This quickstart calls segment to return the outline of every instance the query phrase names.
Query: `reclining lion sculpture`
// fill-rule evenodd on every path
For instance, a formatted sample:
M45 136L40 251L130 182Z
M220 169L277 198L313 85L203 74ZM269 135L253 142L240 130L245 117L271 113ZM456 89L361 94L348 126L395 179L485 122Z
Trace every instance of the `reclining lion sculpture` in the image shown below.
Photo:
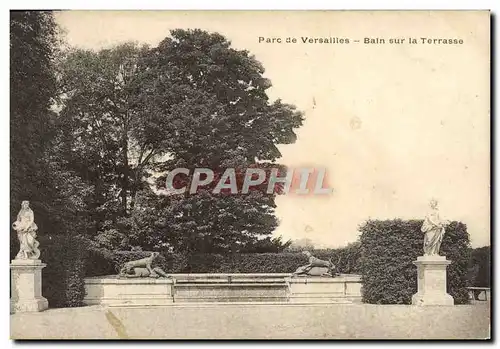
M119 272L119 276L122 277L132 278L147 277L155 278L162 277L169 278L168 274L158 267L152 268L152 265L155 259L159 256L159 252L152 252L150 256L137 260L135 260L124 263Z
M322 276L333 277L338 276L337 267L331 260L326 261L315 257L308 251L302 251L308 258L308 264L300 267L291 275L294 276ZM337 264L340 262L340 256Z

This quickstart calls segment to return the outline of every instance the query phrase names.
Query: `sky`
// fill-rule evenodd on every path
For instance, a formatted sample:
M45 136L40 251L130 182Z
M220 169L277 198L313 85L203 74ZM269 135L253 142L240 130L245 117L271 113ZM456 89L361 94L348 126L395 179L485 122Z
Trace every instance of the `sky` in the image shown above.
M231 41L234 48L248 50L266 67L265 75L273 84L268 96L297 106L305 114L305 123L297 131L298 139L294 144L279 146L282 153L281 163L293 167L310 167L325 168L333 191L331 195L311 196L286 195L278 197L276 213L281 223L274 234L293 239L308 238L323 246L338 247L357 240L359 226L368 219L423 218L429 209L429 200L434 197L439 201L441 214L445 219L461 221L467 225L473 247L490 245L490 165L489 14L485 12L361 12L331 11L288 12L265 11L247 12L195 11L68 11L57 14L57 21L65 31L65 38L69 45L85 48L98 49L129 41L156 45L175 28L198 28L223 34ZM462 45L421 44L421 38L453 38L464 40ZM349 39L349 44L302 43L302 37ZM259 38L282 38L282 43L259 43ZM384 39L386 44L365 44L365 38ZM391 38L405 39L405 44L388 44ZM287 37L295 37L298 43L285 43ZM417 39L417 44L408 44L409 37Z

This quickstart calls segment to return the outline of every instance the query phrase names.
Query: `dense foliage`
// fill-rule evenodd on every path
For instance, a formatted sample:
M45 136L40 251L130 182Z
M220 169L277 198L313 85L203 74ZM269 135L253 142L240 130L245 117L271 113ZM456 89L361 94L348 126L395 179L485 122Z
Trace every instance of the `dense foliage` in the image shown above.
M491 277L491 250L490 246L483 246L485 247L476 248L471 251L471 256L469 266L469 273L468 278L470 286L481 287L491 287L490 275Z
M11 197L12 211L19 210L20 202L25 198L30 198L34 205L45 201L52 194L46 184L47 165L45 156L45 152L50 143L54 131L51 126L50 107L56 95L55 72L53 62L57 40L57 32L53 17L49 12L12 11L10 21L10 118L11 126L10 139Z
M274 252L286 248L286 243L268 238L276 227L274 195L257 190L245 195L214 194L206 189L193 194L160 195L159 190L164 189L166 173L176 168L211 168L218 179L226 167L242 168L274 166L284 170L283 166L274 163L281 155L275 145L295 142L294 129L302 125L302 114L291 105L269 100L266 91L272 83L262 76L264 68L248 51L233 49L229 41L219 34L196 30L175 30L155 48L126 44L98 51L76 49L66 53L60 66L61 110L58 121L61 134L60 153L66 164L92 190L86 207L93 217L93 227L89 233L100 246L110 249L128 249L139 246L145 249L158 250L168 247L188 253L235 252L264 249Z
M361 246L361 253L360 266L363 282L363 301L367 303L384 304L411 304L411 296L417 292L417 273L416 266L412 263L419 256L423 255L423 234L420 230L422 224L422 220L411 220L405 221L397 219L383 221L369 220L360 228L361 234L360 240ZM442 242L440 253L453 263L447 268L447 283L448 293L453 296L456 304L463 304L468 302L467 285L467 271L470 249L469 237L465 224L453 221L447 229Z
M10 20L11 221L14 221L22 200L30 200L43 248L42 259L50 265L44 272L44 291L52 306L75 306L81 304L85 268L115 274L116 268L124 260L116 250L142 249L168 252L165 256L192 256L203 253L281 252L290 244L270 235L276 227L274 195L252 190L248 195L215 194L202 190L192 195L166 195L159 192L169 171L180 166L188 168L207 167L215 170L217 179L226 167L284 167L274 162L281 156L275 145L296 141L293 129L302 125L302 114L290 105L268 99L266 91L272 84L263 76L264 68L249 52L232 48L230 42L221 35L197 30L175 30L155 48L126 44L98 51L75 49L63 50L60 34L51 11L12 11ZM187 269L187 257L173 257L162 260L166 270ZM17 237L11 234L11 254L15 255L18 248Z
M88 188L73 172L68 169L65 162L58 154L58 137L61 132L56 123L56 115L51 108L57 99L56 62L59 56L58 48L60 44L59 33L51 12L39 11L11 11L10 16L10 204L11 222L15 220L21 201L28 200L35 214L40 234L56 234L68 231L85 233L88 222L85 204ZM18 248L16 235L11 234L11 255L15 255Z
M59 307L73 307L82 306L85 295L84 279L86 271L86 262L88 257L86 245L89 243L82 237L58 234L40 237L40 242L44 248L41 251L41 260L48 265L42 271L42 293L44 297L48 299L50 308Z

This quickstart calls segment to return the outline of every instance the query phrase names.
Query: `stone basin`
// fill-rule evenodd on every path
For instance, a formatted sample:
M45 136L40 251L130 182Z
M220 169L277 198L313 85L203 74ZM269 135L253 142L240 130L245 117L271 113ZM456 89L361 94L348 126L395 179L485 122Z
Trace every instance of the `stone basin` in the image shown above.
M328 277L294 277L288 273L229 273L211 274L198 273L194 274L171 274L171 278L123 278L116 276L89 277L85 279L86 296L84 302L89 305L132 306L164 306L176 303L264 303L268 302L285 304L290 303L359 303L361 299L361 280L360 275L342 274L334 278Z

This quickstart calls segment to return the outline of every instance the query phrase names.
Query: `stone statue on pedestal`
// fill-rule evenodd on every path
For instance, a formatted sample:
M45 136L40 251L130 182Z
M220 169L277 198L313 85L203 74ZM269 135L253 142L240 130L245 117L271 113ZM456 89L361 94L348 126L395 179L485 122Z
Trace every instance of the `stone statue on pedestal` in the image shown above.
M426 217L420 230L425 234L423 248L424 252L424 256L428 256L439 255L440 248L445 232L445 227L449 225L449 221L445 220L441 220L438 210L438 202L433 198L430 203L431 211Z
M11 273L11 288L10 313L25 312L33 312L42 311L48 308L48 300L42 296L42 270L46 265L39 260L40 254L39 243L36 239L36 233L38 228L34 221L34 212L30 209L28 201L23 201L21 205L21 209L18 214L17 219L12 226L17 233L20 245L20 249L14 260L12 260L10 265Z
M29 201L22 201L21 208L17 216L17 220L12 224L13 228L17 233L20 245L20 250L14 259L28 259L37 260L40 256L39 243L36 239L36 233L38 228L34 221L34 214L29 205Z
M413 262L417 267L417 293L412 296L412 304L419 306L453 305L454 301L453 297L447 293L447 266L452 263L444 257L439 255L440 248L445 232L445 228L450 222L440 219L436 200L432 198L430 205L432 210L426 217L420 230L425 234L423 247L424 255L417 257L417 260Z

